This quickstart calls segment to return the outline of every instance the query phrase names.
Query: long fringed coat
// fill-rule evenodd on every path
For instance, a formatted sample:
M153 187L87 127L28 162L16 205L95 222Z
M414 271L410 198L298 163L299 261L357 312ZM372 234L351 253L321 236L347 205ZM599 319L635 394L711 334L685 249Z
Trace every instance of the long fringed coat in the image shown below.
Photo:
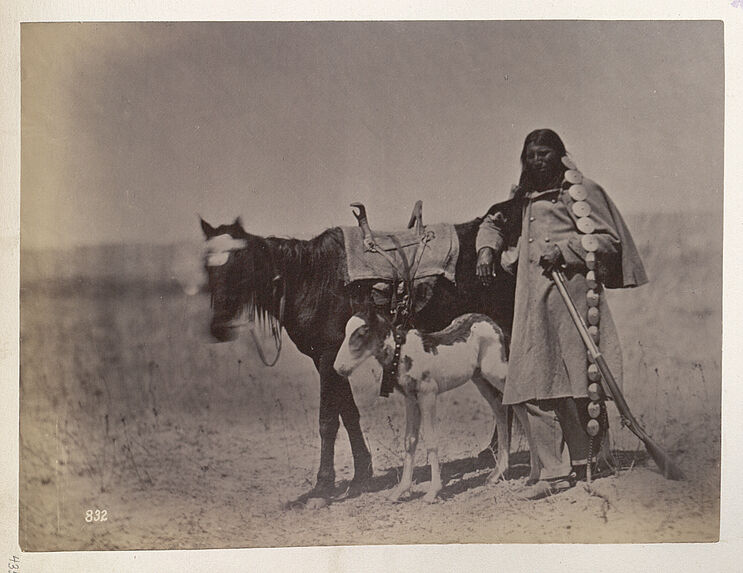
M528 194L522 199L514 199L510 206L512 217L486 216L478 233L476 249L489 246L502 253L502 265L516 275L515 305L508 374L504 395L504 404L514 404L526 401L543 401L571 396L578 398L587 396L589 359L584 344L553 281L545 275L539 263L540 256L553 243L559 247L565 260L568 289L581 315L586 317L588 312L586 255L573 206L574 201L564 184L560 188ZM597 239L595 273L599 285L592 292L598 294L598 309L600 320L598 327L599 348L620 385L622 376L622 356L618 337L602 288L621 288L638 286L648 281L643 266L631 236L618 210L602 188L592 181L584 178L582 182L594 227L591 233Z

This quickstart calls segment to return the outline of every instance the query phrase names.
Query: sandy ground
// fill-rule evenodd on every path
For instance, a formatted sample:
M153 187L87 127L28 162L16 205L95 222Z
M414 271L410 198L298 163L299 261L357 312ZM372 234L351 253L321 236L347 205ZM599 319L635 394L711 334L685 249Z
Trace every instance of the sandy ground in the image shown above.
M441 410L442 455L445 486L439 501L429 506L421 498L431 476L423 452L417 455L416 484L410 499L392 504L384 497L396 483L401 470L402 401L397 397L383 401L368 391L361 405L364 428L375 459L375 475L368 493L314 510L292 503L312 486L319 456L316 422L313 411L288 412L280 395L267 397L274 405L266 409L262 421L228 413L182 414L172 421L159 421L159 427L133 432L122 447L100 435L86 435L86 444L75 443L70 428L59 428L49 418L32 422L33 430L24 433L24 461L21 497L21 547L34 550L184 548L426 543L713 541L718 537L718 454L712 449L704 459L700 450L673 453L690 478L682 483L665 480L638 447L624 456L625 469L617 476L605 478L545 500L528 502L519 497L529 462L525 451L513 452L514 479L492 485L485 482L489 471L474 458L487 439L491 422L486 405L474 388L463 388L444 397ZM353 474L348 441L341 429L336 458L340 491ZM304 383L283 378L280 370L262 378L270 389ZM85 523L85 510L106 509L108 521ZM517 437L514 444L519 450L523 440Z
M637 418L686 472L686 482L666 481L646 457L639 441L612 416L614 448L623 452L624 468L619 474L544 500L527 502L518 495L527 472L523 438L513 438L513 479L491 486L475 457L488 441L493 423L489 409L472 384L443 395L438 410L445 489L437 502L429 506L421 499L429 478L424 449L419 447L414 495L398 504L384 498L396 483L402 464L403 405L399 394L384 400L366 371L351 378L375 472L369 492L315 510L294 502L313 486L319 462L319 381L310 361L287 343L278 365L271 370L260 365L248 341L212 345L206 333L210 309L207 296L187 296L162 282L152 286L114 266L92 265L110 274L96 280L76 279L73 271L89 265L90 253L77 262L48 257L71 275L51 283L27 270L21 296L20 545L25 551L431 543L715 541L719 533L720 401L720 261L704 224L689 228L686 217L662 222L650 217L631 223L653 282L640 290L608 294L625 353L625 394ZM342 428L336 447L336 473L340 491L353 474L348 438ZM138 257L157 267L156 251L100 254L105 261L123 260L136 270ZM106 510L106 521L85 521L88 510ZM26 255L27 269L36 261L43 271L49 264Z

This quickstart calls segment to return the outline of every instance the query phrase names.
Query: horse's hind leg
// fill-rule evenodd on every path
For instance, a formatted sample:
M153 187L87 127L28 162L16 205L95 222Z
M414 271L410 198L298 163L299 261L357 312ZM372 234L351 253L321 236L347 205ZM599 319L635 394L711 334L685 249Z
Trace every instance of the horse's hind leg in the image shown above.
M509 408L502 404L502 395L490 381L478 372L473 375L473 381L480 392L490 405L495 419L495 423L496 431L499 437L496 458L496 466L488 478L492 483L502 479L509 466L510 442L510 430L508 421L509 417Z
M398 485L390 492L389 497L390 501L397 501L411 488L412 482L415 454L419 438L421 417L419 407L414 397L406 396L405 400L406 416L406 425L404 441L405 453L402 476Z
M435 500L439 492L442 488L441 473L438 455L438 437L436 423L436 403L438 392L438 384L433 380L429 379L422 382L418 394L418 402L421 413L421 425L427 449L428 458L431 468L431 483L428 491L424 497L424 501L431 503Z

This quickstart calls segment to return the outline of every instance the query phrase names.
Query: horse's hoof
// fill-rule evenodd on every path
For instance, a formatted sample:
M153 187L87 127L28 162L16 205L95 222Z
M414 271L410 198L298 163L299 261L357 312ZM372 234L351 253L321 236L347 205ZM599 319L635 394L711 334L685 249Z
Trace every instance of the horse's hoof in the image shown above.
M307 498L331 498L336 492L335 484L334 480L323 480L317 482L313 488L304 496Z
M436 501L438 492L429 492L423 497L423 501L429 504L431 504L435 502Z
M393 490L388 494L387 499L391 502L399 502L403 496L404 496L407 491L407 489L403 490L397 489L397 488Z
M345 493L345 498L353 498L358 497L367 490L368 485L368 481L360 482L355 483L352 481Z
M308 499L306 503L306 508L311 509L320 509L328 506L329 502L327 498L314 497Z
M363 483L354 483L353 480L346 490L334 497L334 499L340 501L358 497L367 490L367 484Z
M358 469L355 470L354 476L352 480L352 484L356 483L363 484L369 480L373 477L373 467L370 460L368 463L363 464L359 464Z

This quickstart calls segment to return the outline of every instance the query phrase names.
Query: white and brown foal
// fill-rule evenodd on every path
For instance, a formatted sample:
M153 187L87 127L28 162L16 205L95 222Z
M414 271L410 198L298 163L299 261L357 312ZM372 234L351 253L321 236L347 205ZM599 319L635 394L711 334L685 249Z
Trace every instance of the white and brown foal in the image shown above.
M410 490L412 483L414 458L421 425L425 439L432 477L430 488L423 500L433 502L442 487L438 451L438 438L436 426L436 403L438 395L472 380L493 409L499 437L496 467L489 477L489 481L497 481L502 477L509 464L509 432L507 409L502 403L507 367L505 340L502 331L489 317L479 314L466 314L456 318L445 330L427 334L413 329L407 332L400 353L397 381L405 397L406 412L405 457L401 481L389 497L395 501ZM338 353L334 366L339 375L349 376L366 358L374 356L385 370L391 368L394 355L395 343L391 324L372 310L352 315L346 326L344 341ZM531 456L531 469L529 480L533 482L539 479L540 466L537 449L532 437L525 405L516 405L514 410L527 438Z

